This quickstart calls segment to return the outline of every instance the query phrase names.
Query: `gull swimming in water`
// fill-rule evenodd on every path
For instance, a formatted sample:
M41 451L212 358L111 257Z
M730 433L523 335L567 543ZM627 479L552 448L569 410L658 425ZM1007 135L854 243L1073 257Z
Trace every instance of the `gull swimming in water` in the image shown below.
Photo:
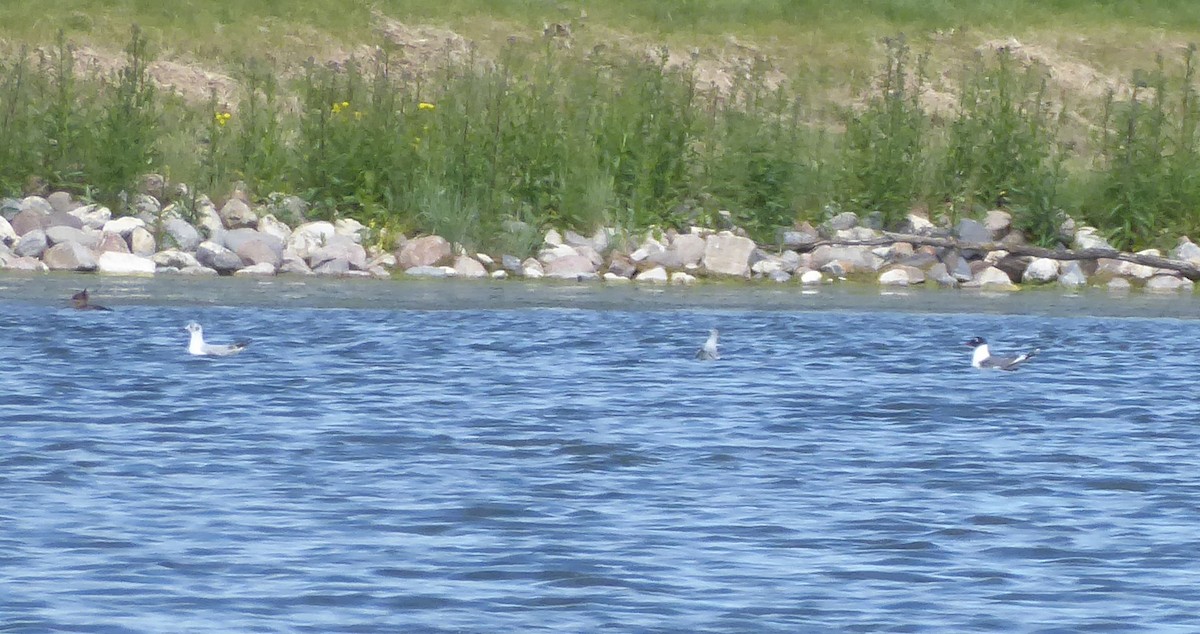
M1026 353L1011 357L999 357L991 355L989 347L985 339L981 337L974 337L964 344L974 348L972 359L972 366L981 369L996 369L1010 371L1016 370L1022 364L1039 353L1041 349L1035 349Z
M89 297L87 289L84 289L76 293L71 298L72 306L77 310L87 310L112 311L109 308L102 306L89 303Z
M698 350L695 354L695 359L706 360L716 360L720 358L718 350L719 334L718 329L711 329L709 336L703 347Z
M235 355L243 351L250 342L242 341L226 345L216 345L204 343L202 326L194 321L187 324L186 329L191 333L188 351L191 355L202 356L230 356Z

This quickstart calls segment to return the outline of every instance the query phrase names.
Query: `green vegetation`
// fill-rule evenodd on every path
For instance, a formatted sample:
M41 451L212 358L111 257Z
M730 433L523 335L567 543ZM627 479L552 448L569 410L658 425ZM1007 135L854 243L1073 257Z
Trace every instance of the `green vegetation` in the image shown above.
M469 246L528 250L544 226L589 230L612 224L631 230L716 223L722 209L760 241L799 221L821 222L834 209L874 215L891 228L919 205L946 223L1004 205L1033 242L1053 244L1065 214L1098 225L1121 247L1169 246L1179 234L1200 231L1200 109L1192 49L1131 55L1148 69L1121 66L1099 53L1095 66L1115 78L1105 95L1074 94L1046 59L979 42L1001 38L963 35L982 24L1023 33L1064 23L1089 32L1096 45L1168 25L1180 39L1200 30L1200 6L1183 0L1117 3L1015 0L987 3L886 0L850 4L823 0L681 0L647 3L624 0L594 7L581 3L528 0L494 8L481 0L288 3L286 22L278 0L192 0L166 11L139 0L103 4L48 0L37 7L5 6L11 49L0 65L0 195L61 188L121 208L140 174L158 172L218 198L239 181L259 200L278 190L301 195L319 217L354 216L380 233L432 231ZM156 54L208 60L238 81L238 94L199 100L156 87L147 70ZM378 35L380 15L443 24L486 42L457 56L447 47L422 60ZM715 45L731 23L740 36L770 42L745 54L673 55L651 43ZM124 32L126 56L116 72L83 66L72 43L112 48L117 23L143 25ZM496 38L497 33L529 32L556 20L575 27L571 48L560 38ZM614 25L638 24L634 43L610 47ZM378 43L371 54L322 56ZM51 23L66 28L62 36L45 32ZM50 49L20 47L57 40ZM940 109L929 95L950 96ZM708 81L715 67L726 83Z

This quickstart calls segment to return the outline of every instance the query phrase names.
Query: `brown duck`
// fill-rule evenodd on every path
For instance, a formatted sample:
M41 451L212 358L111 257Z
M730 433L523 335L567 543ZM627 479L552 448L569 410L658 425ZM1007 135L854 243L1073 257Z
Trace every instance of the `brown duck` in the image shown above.
M78 310L90 310L108 311L112 310L103 306L89 303L89 298L88 291L85 289L74 294L71 299L73 307Z

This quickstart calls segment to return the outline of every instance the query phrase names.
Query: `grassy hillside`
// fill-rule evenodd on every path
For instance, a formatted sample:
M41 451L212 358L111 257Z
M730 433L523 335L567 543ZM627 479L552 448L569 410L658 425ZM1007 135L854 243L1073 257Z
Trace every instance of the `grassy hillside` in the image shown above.
M493 240L512 219L587 230L601 223L639 228L714 221L722 209L763 240L783 226L845 208L896 222L913 206L947 222L998 204L1009 206L1033 241L1050 243L1063 213L1101 225L1122 247L1168 246L1179 233L1200 232L1200 187L1190 175L1200 168L1200 115L1188 43L1200 40L1200 4L1187 0L1057 1L793 0L617 0L610 2L442 0L179 0L45 0L0 5L5 57L0 95L0 188L11 194L61 186L114 204L140 173L154 170L218 195L240 179L260 198L275 190L299 192L322 214L349 214L392 231L437 231L471 244ZM140 26L135 57L127 56L131 24Z

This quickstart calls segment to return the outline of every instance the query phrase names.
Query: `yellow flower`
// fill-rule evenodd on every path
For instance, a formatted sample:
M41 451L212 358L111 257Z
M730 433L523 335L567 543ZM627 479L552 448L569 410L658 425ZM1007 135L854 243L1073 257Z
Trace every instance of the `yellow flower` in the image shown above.
M214 120L219 126L224 127L228 122L232 115L228 112L216 112L214 115Z
M417 105L419 110L432 110L436 108L435 104L426 102L421 102Z
M333 103L331 107L331 114L337 114L346 109L350 107L350 103L348 101L344 101L339 103L337 102Z
M363 112L359 111L356 111L352 114L354 114L354 118L357 120L361 120L363 116Z

